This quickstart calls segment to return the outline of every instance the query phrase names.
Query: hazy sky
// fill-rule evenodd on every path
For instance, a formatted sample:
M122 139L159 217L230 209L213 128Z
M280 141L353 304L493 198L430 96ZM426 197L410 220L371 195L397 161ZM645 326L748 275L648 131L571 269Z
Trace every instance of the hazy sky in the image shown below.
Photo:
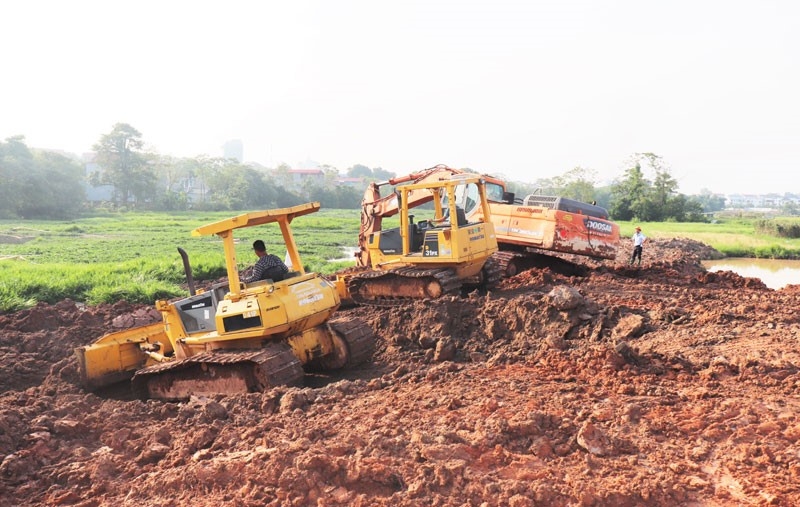
M284 161L295 167L308 159L345 169L357 163L403 173L445 163L526 181L556 176L578 165L596 170L599 180L620 176L633 152L653 152L662 156L685 194L706 188L719 192L799 192L800 185L800 2L789 0L716 0L378 1L94 1L28 0L0 5L0 63L0 139L22 133L30 146L85 152L118 121L137 127L149 147L175 156L220 155L223 142L236 138L244 142L245 159L272 166Z

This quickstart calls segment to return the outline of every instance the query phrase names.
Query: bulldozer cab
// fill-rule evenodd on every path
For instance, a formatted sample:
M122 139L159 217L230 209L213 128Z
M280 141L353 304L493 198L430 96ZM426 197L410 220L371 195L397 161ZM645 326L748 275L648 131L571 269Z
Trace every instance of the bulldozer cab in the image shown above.
M492 224L482 218L490 215L486 193L485 182L480 176L471 174L458 174L441 181L433 181L399 186L396 190L400 212L400 226L373 233L369 239L370 257L375 268L399 263L445 265L476 261L481 262L497 249ZM477 208L481 208L480 219L471 222L467 218ZM420 200L419 195L427 192L430 198ZM433 212L424 205L433 202Z

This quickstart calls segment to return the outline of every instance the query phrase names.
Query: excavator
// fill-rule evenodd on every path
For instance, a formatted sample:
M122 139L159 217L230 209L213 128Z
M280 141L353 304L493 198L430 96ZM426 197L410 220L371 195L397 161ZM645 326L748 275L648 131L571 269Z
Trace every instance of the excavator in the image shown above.
M372 184L365 195L362 211L357 266L353 272L336 275L336 283L343 296L358 304L388 306L412 300L431 298L457 293L464 287L489 288L499 280L499 270L490 257L498 250L493 224L487 218L491 216L486 191L486 181L478 174L462 173L457 174L441 173L419 178L412 175L388 181L396 187L391 194L381 198L379 185ZM400 214L398 226L382 230L383 219Z
M81 381L87 389L94 390L114 383L131 380L134 391L142 397L166 400L180 400L195 396L223 395L261 391L276 385L299 385L304 377L304 368L332 370L358 365L370 359L375 347L375 337L371 328L358 318L333 317L341 302L337 290L332 283L316 273L305 272L290 225L294 219L320 210L318 201L291 207L247 213L200 227L192 231L193 236L215 235L222 239L227 272L227 281L213 285L209 291L195 290L187 255L180 247L189 286L189 296L175 301L158 300L154 305L163 317L161 322L106 334L91 344L75 349ZM279 225L293 270L281 281L265 280L245 282L239 276L235 253L234 231L243 228L275 223Z
M607 211L602 207L559 196L532 194L520 199L508 191L504 181L488 175L480 175L484 181L490 214L485 213L485 206L475 206L466 212L468 221L481 222L487 217L494 227L499 250L491 259L503 276L512 276L536 263L537 257L544 253L554 252L584 256L601 259L614 259L619 242L619 226L609 220ZM466 171L442 165L438 165L428 169L382 182L371 183L365 192L362 203L361 228L359 235L359 250L356 254L357 265L368 265L372 254L369 248L369 237L380 229L382 218L397 213L397 203L392 195L381 196L380 187L386 185L400 185L406 182L422 185L429 181L440 181L460 176Z

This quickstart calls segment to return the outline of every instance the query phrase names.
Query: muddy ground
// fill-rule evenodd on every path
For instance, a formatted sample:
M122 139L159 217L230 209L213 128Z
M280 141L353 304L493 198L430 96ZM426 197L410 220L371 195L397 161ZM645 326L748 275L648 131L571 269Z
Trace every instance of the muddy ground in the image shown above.
M800 505L800 319L797 286L776 291L732 273L707 273L698 262L717 253L693 241L674 239L648 243L642 269L627 267L623 251L617 261L542 264L507 280L491 294L429 301L394 309L358 308L346 311L367 320L380 338L374 364L337 376L307 376L305 388L276 388L263 393L176 403L133 400L123 388L90 395L78 386L72 348L88 343L105 332L157 319L151 309L123 304L87 308L67 300L0 317L0 506L22 505L139 506L174 505L368 506L691 505Z

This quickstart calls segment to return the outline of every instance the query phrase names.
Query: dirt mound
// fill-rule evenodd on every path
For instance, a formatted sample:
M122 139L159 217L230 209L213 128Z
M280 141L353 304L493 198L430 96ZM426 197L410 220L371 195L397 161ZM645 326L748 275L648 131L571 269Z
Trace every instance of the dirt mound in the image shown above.
M380 340L374 364L336 376L308 375L305 388L276 388L263 393L172 403L133 400L123 388L91 395L78 387L72 351L112 329L150 323L159 317L152 309L124 304L87 308L69 301L0 317L0 505L366 505L755 505L794 505L800 502L800 402L796 396L800 385L800 314L796 314L797 285L776 292L731 273L707 273L698 261L711 253L706 246L683 240L656 241L647 244L644 267L578 259L583 269L555 271L539 266L502 282L497 290L385 309L357 308L345 311L370 322Z

